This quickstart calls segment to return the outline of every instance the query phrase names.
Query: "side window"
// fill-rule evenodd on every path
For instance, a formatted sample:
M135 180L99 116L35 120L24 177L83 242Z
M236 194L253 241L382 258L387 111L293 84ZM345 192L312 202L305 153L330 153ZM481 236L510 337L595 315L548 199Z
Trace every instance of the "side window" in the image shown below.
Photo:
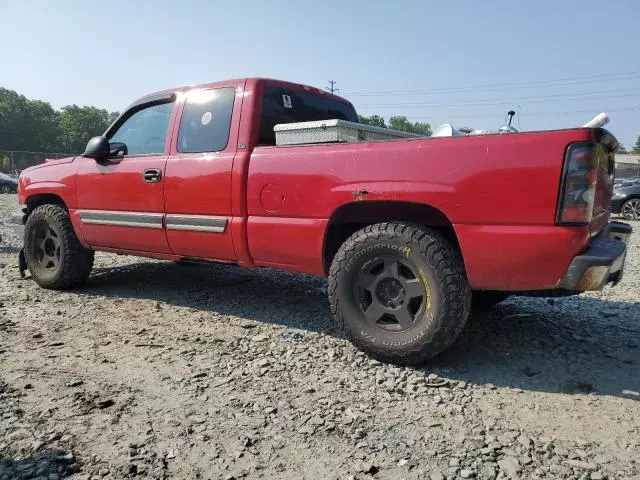
M110 143L120 142L126 145L128 155L137 155L162 154L164 151L165 144L173 103L163 103L148 106L138 110L131 114L117 129L114 133L109 136Z
M224 88L196 91L189 94L186 99L180 123L177 148L179 152L184 153L217 152L225 149L228 143L235 92L235 87Z

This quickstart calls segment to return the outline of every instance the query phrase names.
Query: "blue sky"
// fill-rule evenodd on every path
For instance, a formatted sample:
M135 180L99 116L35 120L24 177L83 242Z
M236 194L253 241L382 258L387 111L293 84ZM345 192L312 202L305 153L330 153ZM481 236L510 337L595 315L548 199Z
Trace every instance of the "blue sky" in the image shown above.
M56 108L70 103L96 105L118 111L138 96L162 88L247 76L267 76L324 87L329 79L336 80L341 94L353 101L361 114L404 115L413 120L428 121L433 127L446 122L459 126L495 129L501 125L508 108L518 110L521 131L579 126L601 111L608 112L612 121L607 127L629 148L640 133L640 65L638 25L640 0L540 0L523 2L518 0L396 1L355 0L331 1L244 0L239 2L207 0L0 0L2 39L0 45L0 85L34 98L50 101ZM393 92L373 95L361 95L372 92Z

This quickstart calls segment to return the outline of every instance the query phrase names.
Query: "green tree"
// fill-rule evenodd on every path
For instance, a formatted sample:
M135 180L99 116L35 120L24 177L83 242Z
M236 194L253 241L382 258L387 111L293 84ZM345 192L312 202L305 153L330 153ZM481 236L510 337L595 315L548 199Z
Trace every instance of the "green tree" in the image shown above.
M638 136L635 144L631 151L631 153L636 154L640 154L640 136Z
M9 156L5 155L1 156L0 157L0 172L7 173L11 173L12 168L11 159Z
M360 115L358 115L359 122L365 124L374 126L378 127L387 128L384 118L377 115L373 115L369 117L365 117Z
M59 144L64 152L73 153L79 153L83 152L89 139L97 135L101 135L119 114L113 112L111 113L104 109L100 109L92 106L88 106L80 107L76 105L69 105L62 108L59 116L60 138Z
M430 124L426 123L418 122L411 123L406 117L402 116L392 116L389 120L389 128L393 129L426 136L430 136L432 132L431 129Z
M620 143L616 152L616 153L621 154L626 154L628 153L624 146Z
M0 88L0 148L8 150L51 151L56 149L59 135L58 114L48 103L37 100L30 100L12 90Z
M93 136L103 133L119 114L91 106L81 107L74 105L66 106L60 111L55 110L49 103L38 100L32 100L11 90L0 88L0 150L54 153L77 153L83 151L88 140ZM45 155L25 153L18 153L14 155L15 168L22 168L40 162Z

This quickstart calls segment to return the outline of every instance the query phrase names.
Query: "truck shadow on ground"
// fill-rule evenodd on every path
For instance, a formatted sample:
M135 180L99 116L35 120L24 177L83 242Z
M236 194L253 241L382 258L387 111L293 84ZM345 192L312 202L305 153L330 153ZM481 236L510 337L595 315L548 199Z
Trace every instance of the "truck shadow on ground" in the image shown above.
M40 478L54 478L63 479L68 477L79 470L77 466L73 461L73 456L67 452L60 450L47 450L38 452L27 458L20 460L15 460L7 458L0 459L0 478L5 478L13 480Z
M475 383L554 393L603 394L640 400L640 366L640 304L605 300L584 296L554 299L534 298L513 298L497 306L490 313L473 315L459 340L441 355L418 369L429 373L434 372L449 378ZM181 265L164 262L143 262L120 267L96 269L87 288L77 293L125 298L144 298L198 310L236 316L256 321L340 336L331 323L323 279L269 270L247 270L216 265L187 264Z

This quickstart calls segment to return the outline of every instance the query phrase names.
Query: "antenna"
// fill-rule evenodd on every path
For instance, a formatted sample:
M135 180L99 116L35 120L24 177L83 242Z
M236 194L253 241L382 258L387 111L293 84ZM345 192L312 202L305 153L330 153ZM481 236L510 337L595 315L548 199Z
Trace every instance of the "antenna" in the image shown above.
M512 121L514 116L515 116L515 111L511 110L507 112L508 120L507 125L510 126L511 126Z
M515 115L515 111L511 110L510 109L507 113L506 124L501 127L500 126L499 133L517 133L517 130L511 125L513 118Z

